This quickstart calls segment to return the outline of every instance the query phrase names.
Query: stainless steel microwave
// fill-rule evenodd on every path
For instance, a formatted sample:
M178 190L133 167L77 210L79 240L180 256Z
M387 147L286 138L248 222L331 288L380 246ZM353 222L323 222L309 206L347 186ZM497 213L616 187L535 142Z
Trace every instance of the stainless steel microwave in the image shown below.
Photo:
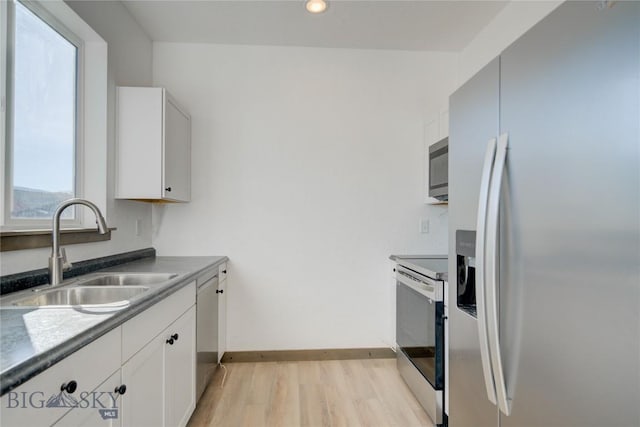
M442 201L448 201L448 138L445 138L429 146L429 196Z

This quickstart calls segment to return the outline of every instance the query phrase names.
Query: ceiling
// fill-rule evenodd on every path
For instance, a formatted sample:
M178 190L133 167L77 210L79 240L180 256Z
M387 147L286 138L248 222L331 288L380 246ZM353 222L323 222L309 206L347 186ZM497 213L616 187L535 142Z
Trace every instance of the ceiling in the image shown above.
M458 51L465 47L485 25L506 5L507 1L428 1L328 0L329 7L324 13L316 15L307 12L303 0L274 1L270 0L254 1L237 0L231 1L207 0L194 1L180 0L122 0L126 7L154 41L171 42L297 46L343 48L452 51Z

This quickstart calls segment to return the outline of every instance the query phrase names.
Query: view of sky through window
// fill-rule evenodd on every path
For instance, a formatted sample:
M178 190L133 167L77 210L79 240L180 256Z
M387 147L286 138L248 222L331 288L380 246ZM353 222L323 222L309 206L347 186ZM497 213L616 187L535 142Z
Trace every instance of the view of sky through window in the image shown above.
M77 47L70 42L20 3L16 1L14 63L12 100L13 106L12 119L13 199L11 216L15 218L50 218L59 203L75 195L75 170ZM65 217L72 217L74 211L68 208Z

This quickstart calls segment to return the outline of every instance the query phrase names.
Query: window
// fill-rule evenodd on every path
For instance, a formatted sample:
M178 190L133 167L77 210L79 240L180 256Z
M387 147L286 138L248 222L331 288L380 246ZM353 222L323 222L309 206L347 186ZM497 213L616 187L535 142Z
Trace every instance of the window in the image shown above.
M107 198L107 107L108 90L107 43L64 0L0 0L0 250L6 250L7 246L2 244L3 237L19 238L20 245L13 245L13 249L27 249L33 247L31 237L51 228L51 215L59 202L72 196L87 198L98 205L108 221ZM95 229L95 219L90 209L66 209L62 224L63 228ZM89 241L81 237L88 233L77 233L77 241Z
M51 228L51 217L58 202L72 196L86 198L98 205L110 225L107 204L108 183L107 166L108 44L63 0L0 0L0 251L13 251L49 246L45 237ZM95 219L90 209L66 209L61 224L75 244L110 239L109 235L95 239ZM15 268L16 257L0 256L0 269L9 271Z
M61 201L81 195L80 167L81 135L80 129L82 80L81 65L82 45L81 40L38 4L14 0L7 3L6 90L4 200L4 218L3 225L34 226L49 224L56 207ZM63 221L70 225L80 225L75 209L69 207L63 215Z

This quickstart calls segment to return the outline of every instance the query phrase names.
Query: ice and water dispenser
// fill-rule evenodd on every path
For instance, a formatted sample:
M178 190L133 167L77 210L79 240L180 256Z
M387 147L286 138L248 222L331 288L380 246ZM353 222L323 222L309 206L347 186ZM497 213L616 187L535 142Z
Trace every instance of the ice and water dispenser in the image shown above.
M476 241L476 232L469 230L456 230L456 254L457 276L457 307L477 318L476 309L475 275L476 267L475 249Z

